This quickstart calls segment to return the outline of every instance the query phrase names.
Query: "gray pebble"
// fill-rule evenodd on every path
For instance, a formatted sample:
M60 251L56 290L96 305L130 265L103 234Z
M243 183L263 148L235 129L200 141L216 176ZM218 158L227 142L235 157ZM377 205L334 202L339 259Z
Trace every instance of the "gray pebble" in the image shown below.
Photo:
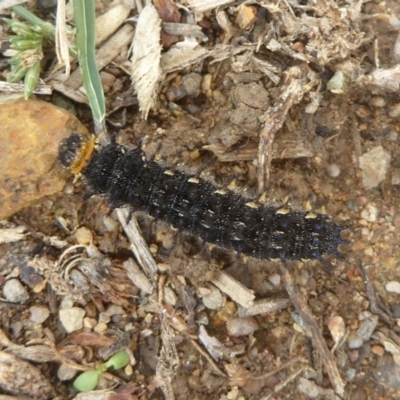
M352 381L354 378L356 374L356 369L352 368L350 368L346 371L346 375L349 381Z
M351 349L356 349L361 348L363 344L363 340L360 336L355 333L352 333L348 338L348 347Z
M18 279L10 279L4 284L3 289L3 295L6 300L15 303L24 303L29 299L29 295L27 290L21 283Z
M334 178L338 177L340 175L341 171L339 167L335 164L329 164L327 168L328 175Z
M182 85L184 89L188 96L195 97L199 95L201 90L200 89L201 84L202 80L202 76L197 73L193 72L183 76L182 81Z
M391 310L393 314L393 317L397 319L400 318L400 304L395 304L391 305Z
M50 315L50 311L47 307L41 306L31 306L29 310L31 314L31 320L39 324L43 323L49 316Z

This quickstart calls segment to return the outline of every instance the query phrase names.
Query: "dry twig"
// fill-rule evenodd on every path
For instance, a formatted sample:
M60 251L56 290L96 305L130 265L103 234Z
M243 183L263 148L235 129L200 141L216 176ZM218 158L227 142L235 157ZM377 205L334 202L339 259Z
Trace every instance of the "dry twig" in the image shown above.
M320 356L328 374L333 387L336 393L340 396L344 396L344 388L345 386L340 375L335 362L331 353L313 316L311 311L308 306L305 298L298 289L288 269L287 264L279 263L280 267L280 273L287 292L294 306L301 317L306 328L306 333L311 339L314 346L317 350Z

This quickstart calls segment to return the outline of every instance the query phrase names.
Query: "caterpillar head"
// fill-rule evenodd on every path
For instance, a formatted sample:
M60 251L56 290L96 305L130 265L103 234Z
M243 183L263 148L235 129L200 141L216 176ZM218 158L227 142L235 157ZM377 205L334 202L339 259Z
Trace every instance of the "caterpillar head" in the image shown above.
M75 174L80 173L89 161L92 155L95 148L95 143L93 135L85 135L74 133L68 137L62 140L59 145L58 154L58 159L63 166L68 168Z

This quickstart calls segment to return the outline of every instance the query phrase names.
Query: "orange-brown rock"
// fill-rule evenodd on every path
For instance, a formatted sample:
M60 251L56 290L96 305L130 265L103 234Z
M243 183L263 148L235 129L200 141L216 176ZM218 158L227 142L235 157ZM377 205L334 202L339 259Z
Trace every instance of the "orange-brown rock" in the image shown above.
M64 110L44 101L31 99L27 101L21 100L6 104L0 104L1 137L0 152L0 219L6 218L43 197L61 191L65 183L61 169L57 161L58 145L61 140L74 132L85 134L87 130L76 117Z

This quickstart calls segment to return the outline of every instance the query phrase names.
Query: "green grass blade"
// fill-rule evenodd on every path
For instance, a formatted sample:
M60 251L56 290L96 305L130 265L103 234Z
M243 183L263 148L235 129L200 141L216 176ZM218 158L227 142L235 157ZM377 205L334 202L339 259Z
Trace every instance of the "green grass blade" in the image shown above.
M105 115L105 104L104 95L99 73L97 69L95 57L95 13L94 0L74 0L74 16L77 33L78 57L79 62L82 73L83 82L87 94L94 118L97 123L101 123L104 119Z

